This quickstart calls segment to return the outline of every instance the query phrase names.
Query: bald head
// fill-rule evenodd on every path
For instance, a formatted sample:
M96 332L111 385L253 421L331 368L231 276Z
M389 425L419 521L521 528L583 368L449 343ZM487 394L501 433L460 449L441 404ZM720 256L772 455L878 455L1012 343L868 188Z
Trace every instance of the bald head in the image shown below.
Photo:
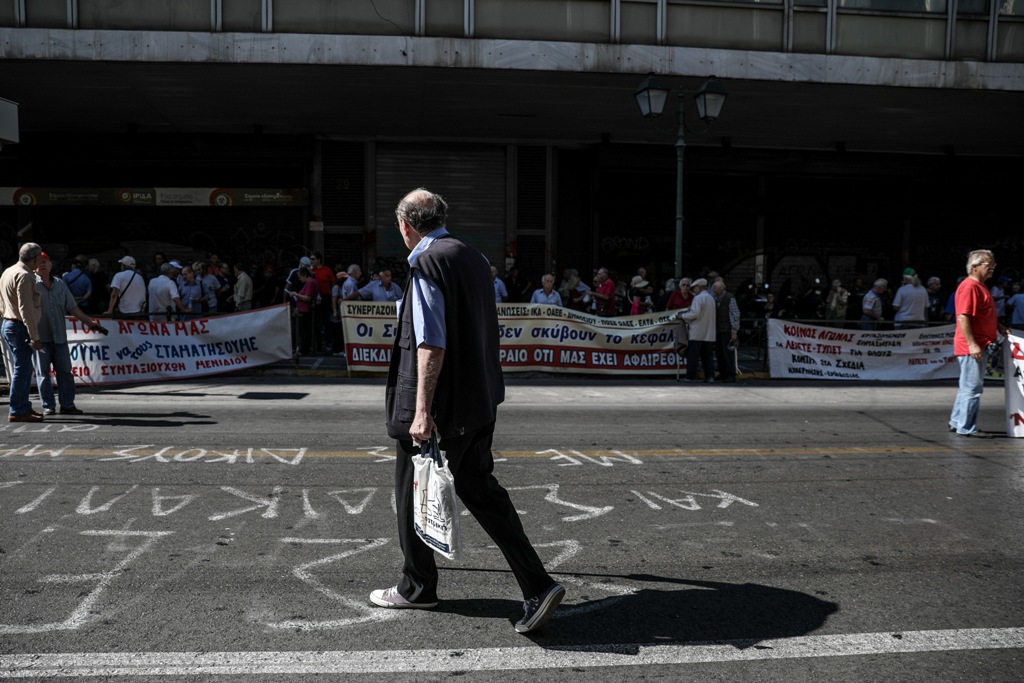
M443 197L424 188L418 188L405 196L399 203L396 209L396 216L398 220L406 223L417 232L425 235L433 230L446 225L447 219L447 205Z

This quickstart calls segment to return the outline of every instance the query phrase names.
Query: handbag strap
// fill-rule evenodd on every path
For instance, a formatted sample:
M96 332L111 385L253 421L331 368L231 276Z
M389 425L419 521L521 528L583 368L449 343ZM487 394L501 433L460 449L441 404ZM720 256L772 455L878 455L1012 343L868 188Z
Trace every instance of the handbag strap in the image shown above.
M439 444L436 432L432 432L430 440L421 446L421 454L426 457L428 457L440 466L445 466L445 459L439 447Z
M133 270L132 275L127 284L123 293L119 294L117 302L117 308L119 312L124 313L123 309L121 307L121 303L124 295L129 289L138 272Z

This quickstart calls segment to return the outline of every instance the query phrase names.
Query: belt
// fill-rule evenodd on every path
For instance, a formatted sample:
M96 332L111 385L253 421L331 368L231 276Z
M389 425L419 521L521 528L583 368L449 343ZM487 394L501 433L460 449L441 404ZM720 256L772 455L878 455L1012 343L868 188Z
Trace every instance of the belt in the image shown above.
M4 317L3 320L13 322L24 324L22 320L19 319L9 318Z

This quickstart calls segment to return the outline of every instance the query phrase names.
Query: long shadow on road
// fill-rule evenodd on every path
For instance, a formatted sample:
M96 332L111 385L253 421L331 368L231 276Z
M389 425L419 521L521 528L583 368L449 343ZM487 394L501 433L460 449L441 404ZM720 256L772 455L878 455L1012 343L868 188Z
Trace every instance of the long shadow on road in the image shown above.
M550 649L566 649L637 654L639 645L719 642L725 641L738 648L757 647L760 641L806 635L820 628L840 606L801 592L750 583L740 584L671 578L636 574L616 577L634 581L687 586L677 591L643 588L632 594L582 602L571 592L581 590L567 583L567 602L548 625L529 637L541 646ZM443 600L437 610L470 616L499 618L521 613L521 605L507 600L465 600Z
M55 422L77 422L117 427L155 428L172 427L180 427L188 425L215 425L219 422L206 415L200 415L188 412L178 412L156 415L133 417L124 413L99 413L90 411L87 415L79 419L67 420L51 420Z

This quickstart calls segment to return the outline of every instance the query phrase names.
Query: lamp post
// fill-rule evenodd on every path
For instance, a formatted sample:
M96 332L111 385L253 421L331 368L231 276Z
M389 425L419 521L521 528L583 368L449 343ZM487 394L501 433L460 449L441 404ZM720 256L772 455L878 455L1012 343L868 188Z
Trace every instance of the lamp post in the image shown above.
M683 183L685 140L685 132L701 134L707 131L707 127L702 131L691 130L685 123L684 96L681 86L678 91L677 117L678 121L677 139L675 143L677 162L674 276L678 282L682 275L683 215ZM720 114L728 93L713 76L708 78L694 96L699 118L709 126ZM642 114L648 118L654 119L663 112L670 90L652 72L636 91L635 95Z

